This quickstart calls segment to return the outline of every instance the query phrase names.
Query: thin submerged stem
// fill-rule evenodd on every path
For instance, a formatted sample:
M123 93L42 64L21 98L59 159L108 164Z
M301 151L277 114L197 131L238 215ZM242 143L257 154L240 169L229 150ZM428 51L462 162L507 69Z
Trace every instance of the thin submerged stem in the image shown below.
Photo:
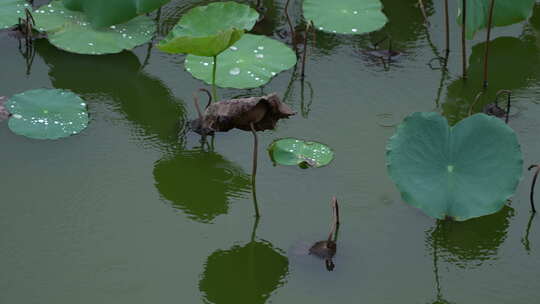
M535 165L531 165L528 169L528 171L533 170L531 169L536 168L533 179L530 192L530 200L532 211L533 213L537 213L536 212L534 201L534 190L537 178L540 172L540 165L536 164Z
M469 110L468 115L471 116L475 105L477 104L480 99L481 96L483 95L484 91L479 92L476 96L475 99L469 108Z
M303 56L302 61L301 78L304 79L305 74L306 56L307 58L308 47L307 49L308 35L310 30L313 30L313 23L311 20L306 26L305 32L304 43Z
M447 58L450 51L450 40L449 21L449 17L448 0L445 0L444 6L445 14L445 50L446 56Z
M486 89L488 85L488 63L489 47L491 31L493 15L494 8L495 4L495 0L491 0L490 6L489 13L487 28L486 41L486 45L484 59L484 71L483 88Z
M530 253L530 243L529 239L530 229L532 225L532 221L536 214L537 213L532 213L530 216L526 229L525 234L521 241L524 246L526 251L529 253Z
M423 0L418 0L418 5L424 18L425 23L429 26L430 25L429 22L428 17L426 12L425 7L423 3Z
M284 13L286 17L287 22L290 30L291 38L291 43L296 54L298 54L298 50L295 39L295 32L292 22L288 13L288 8L290 0L287 0L284 9Z
M467 79L467 59L466 40L466 28L467 6L467 0L462 0L462 75L463 79Z
M212 96L214 101L218 101L216 90L216 80L217 62L217 56L213 56L212 76Z
M253 152L252 174L252 190L255 213L256 218L260 218L260 214L257 201L256 192L256 181L258 150L258 138L256 130L254 125L251 121L250 126L251 130L254 137Z
M501 90L497 92L495 99L495 106L498 107L498 100L500 95L506 94L507 96L507 103L505 117L505 123L507 123L509 122L509 118L511 106L511 97L512 91L508 90Z

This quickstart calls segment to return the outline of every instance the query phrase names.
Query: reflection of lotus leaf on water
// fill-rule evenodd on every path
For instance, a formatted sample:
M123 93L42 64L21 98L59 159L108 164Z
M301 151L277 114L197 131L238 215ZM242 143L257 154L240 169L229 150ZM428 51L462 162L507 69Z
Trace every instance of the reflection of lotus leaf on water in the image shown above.
M236 245L227 250L216 250L208 257L199 284L199 288L204 298L204 303L225 304L264 304L274 291L285 283L285 279L289 271L289 261L278 248L274 247L271 243L264 240L256 240L256 231L259 220L255 221L250 242L242 246Z
M477 267L486 262L496 260L499 248L505 240L509 228L510 220L514 215L514 211L510 206L506 206L499 212L491 215L473 219L464 222L444 221L438 221L437 225L430 231L426 241L428 246L432 248L437 247L438 257L447 262L453 263L460 267L465 268Z
M183 151L171 156L166 157L156 162L154 170L155 185L162 197L173 204L177 208L184 211L190 218L202 222L211 222L216 216L227 213L230 202L245 195L250 190L250 179L239 167L225 159L217 153L193 150L195 151Z
M489 85L487 90L475 105L474 112L481 111L485 105L489 104L494 102L496 93L502 90L509 90L513 91L525 88L540 78L540 60L538 56L538 49L530 39L522 40L512 37L500 37L490 42L489 55L490 68L488 73ZM482 89L484 52L485 42L474 46L469 61L468 73L468 78L466 82L458 78L448 86L447 100L442 106L444 116L448 119L452 125L469 115L469 110L477 95ZM512 54L510 61L508 54Z
M131 51L113 55L91 56L79 55L61 52L44 40L35 41L37 52L50 67L49 76L54 87L59 88L69 89L83 96L90 104L94 102L111 102L115 109L140 128L135 131L144 139L156 139L158 144L167 146L176 145L184 123L184 110L181 101L174 97L170 91L159 79L151 77L140 71L141 65L137 57ZM123 85L119 86L118 81L122 81Z

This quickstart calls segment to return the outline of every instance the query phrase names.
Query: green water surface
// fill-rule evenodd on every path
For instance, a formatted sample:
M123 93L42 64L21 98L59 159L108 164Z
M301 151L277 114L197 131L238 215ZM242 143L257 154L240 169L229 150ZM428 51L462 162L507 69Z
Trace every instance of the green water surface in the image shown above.
M36 41L34 60L30 67L18 47L19 41L8 32L0 32L0 95L9 96L34 88L70 89L87 101L92 122L80 135L57 141L34 141L11 133L5 122L0 124L0 303L42 304L213 303L219 304L296 303L419 303L530 304L540 302L540 217L530 218L529 195L531 176L527 170L511 203L497 214L461 223L437 222L404 203L385 170L385 144L402 118L414 111L440 111L454 123L464 117L481 86L484 31L468 44L470 58L469 81L460 81L461 61L456 1L451 1L451 50L447 72L427 64L444 49L444 26L443 1L424 1L431 24L427 29L416 0L382 0L389 23L380 31L358 37L317 33L315 48L310 48L304 81L292 70L280 74L264 87L250 90L218 89L222 98L277 93L299 114L279 122L276 130L260 133L257 195L263 218L255 223L251 194L251 133L237 130L216 135L214 149L202 148L198 136L185 128L188 119L196 117L191 94L204 84L183 70L184 56L166 54L149 45L116 55L86 56L62 52L43 39ZM494 29L491 47L490 87L481 102L488 103L500 89L513 90L511 126L519 136L526 165L540 162L540 8L537 4L533 17L522 24ZM274 167L265 149L274 139L292 137L326 143L335 151L335 160L327 167L303 170L296 167ZM326 238L331 220L330 198L335 195L340 200L341 222L334 272L327 272L323 261L305 254L310 244ZM282 10L286 2L265 0L266 16L254 31L289 43L288 24ZM209 2L173 0L161 10L158 42L189 8ZM404 53L387 67L364 52L387 34L391 35L394 48ZM303 28L300 1L291 1L290 16L299 31Z

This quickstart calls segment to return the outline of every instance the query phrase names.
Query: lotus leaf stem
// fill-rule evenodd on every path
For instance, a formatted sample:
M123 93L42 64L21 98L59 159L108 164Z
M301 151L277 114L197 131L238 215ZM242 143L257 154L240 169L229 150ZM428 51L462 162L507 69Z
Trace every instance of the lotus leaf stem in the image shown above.
M486 89L488 85L488 63L489 47L491 31L493 17L493 13L495 4L495 0L491 0L489 11L488 23L487 26L486 43L484 59L484 71L483 88Z
M467 59L466 40L466 28L467 6L467 0L462 0L462 53L462 77L463 79L467 79Z
M445 0L444 4L445 14L445 50L446 56L447 58L450 51L450 40L449 21L449 17L448 0Z
M484 91L479 92L476 96L475 99L469 108L469 110L468 115L471 116L475 105L477 104L480 99L481 96L483 95Z
M212 76L212 99L217 102L218 100L216 90L216 80L217 62L217 56L213 56Z
M259 219L260 215L256 195L256 181L258 150L258 138L256 130L253 122L251 122L250 125L251 130L254 138L253 151L252 175L252 188L253 200L255 212L255 217Z
M338 202L335 196L333 196L331 201L331 205L333 214L333 221L331 230L328 237L328 241L331 241L336 242L337 240L337 235L339 228L340 222L339 211L339 207Z
M314 26L312 21L310 21L306 26L304 40L304 45L302 62L301 79L304 79L305 74L306 56L307 58L308 47L307 49L308 35L310 30L314 31Z
M290 30L291 38L291 43L296 54L298 54L298 50L295 39L295 31L291 21L290 17L288 13L288 9L290 0L287 0L284 9L284 11L288 25Z
M534 201L534 190L538 175L539 175L540 171L540 165L536 164L535 165L531 165L528 169L529 171L533 169L534 168L536 168L533 179L530 192L530 200L532 211L533 213L537 213L536 212Z
M426 12L425 7L423 3L423 0L418 0L418 5L424 18L425 22L428 26L430 25L429 22L428 17Z

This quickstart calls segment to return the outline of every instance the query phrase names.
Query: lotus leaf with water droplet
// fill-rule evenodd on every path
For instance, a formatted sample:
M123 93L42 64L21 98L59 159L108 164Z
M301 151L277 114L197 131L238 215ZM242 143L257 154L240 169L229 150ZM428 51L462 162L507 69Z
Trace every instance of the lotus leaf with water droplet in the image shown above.
M495 0L493 15L492 26L505 26L520 22L526 19L530 16L536 0ZM473 39L476 32L486 28L488 22L491 0L468 0L466 10L466 34L468 39ZM461 24L462 18L460 9L457 19L458 23ZM462 0L458 0L459 9L463 6Z
M269 82L271 78L277 74L294 66L297 60L295 53L283 43L267 37L249 34L245 34L241 39L228 49L219 55L217 57L216 85L223 87L237 88L239 89L259 87ZM185 64L186 69L196 78L204 81L210 85L212 82L212 61L207 58L193 55L189 55L186 59Z
M96 55L114 53L118 53L124 50L130 50L139 45L149 42L152 38L156 29L156 24L149 18L145 16L139 16L125 23L98 30L93 28L89 20L83 13L69 10L64 6L60 0L52 2L37 9L33 13L36 23L36 28L41 32L46 32L49 41L57 47L63 50L74 53Z
M7 108L12 115L8 122L8 126L14 133L35 139L58 139L79 133L87 127L89 121L86 103L78 96L70 91L57 89L36 89L17 94L10 98L6 104Z
M330 1L312 0L303 0L303 14L306 20L312 20L316 29L330 33L349 34L360 34L372 32L380 29L386 24L388 20L386 16L382 11L383 6L380 0L334 0Z
M500 119L483 114L477 114L461 121L453 127L449 126L447 120L437 113L414 113L406 118L389 141L387 148L387 167L390 176L398 188L405 202L420 209L429 216L440 219L451 218L461 221L494 213L500 210L514 193L522 175L523 162L521 150L515 132Z
M0 29L4 29L9 28L19 23L17 19L25 17L25 8L31 8L29 4L24 0L2 0L0 3Z
M86 0L63 0L63 3L67 9L84 12L84 13L88 20L94 28L100 28L122 23L126 22L139 15L150 12L171 1L169 0Z
M248 6L234 2L218 2L203 6L199 6L192 9L186 13L172 30L167 37L158 44L158 48L169 53L184 53L210 57L218 55L241 38L245 30L251 30L259 16L257 12Z
M274 141L269 147L268 150L271 158L274 164L287 165L297 165L303 168L312 167L316 168L328 165L334 159L334 152L327 146L321 143L310 141L305 141L293 138L285 138Z

